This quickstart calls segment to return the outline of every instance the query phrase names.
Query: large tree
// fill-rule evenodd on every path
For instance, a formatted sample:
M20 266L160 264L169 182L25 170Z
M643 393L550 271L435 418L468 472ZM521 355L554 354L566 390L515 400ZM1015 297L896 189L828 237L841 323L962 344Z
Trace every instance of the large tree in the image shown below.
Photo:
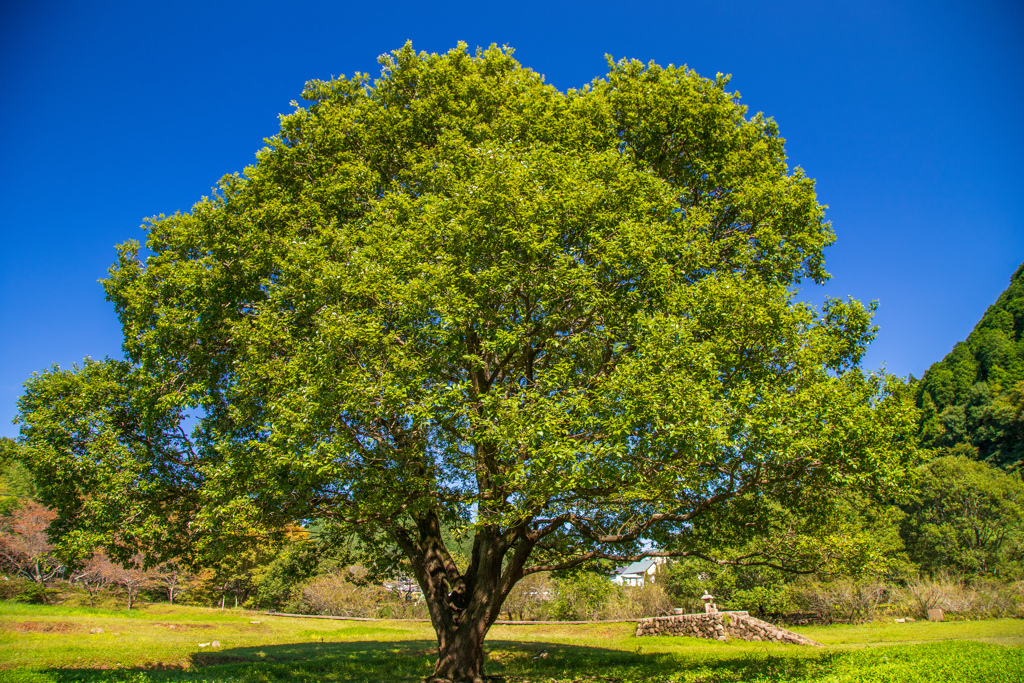
M268 535L296 521L318 519L390 543L405 557L425 596L440 648L434 680L479 681L483 673L483 638L521 577L599 560L670 554L808 570L843 542L828 543L829 501L839 488L890 484L913 449L908 433L915 414L891 377L857 369L872 332L869 311L854 301L828 301L820 312L794 299L801 280L825 281L822 251L834 238L808 177L785 163L783 142L772 119L748 115L723 77L707 81L688 69L619 61L602 81L563 94L497 47L469 55L463 45L444 55L417 54L409 45L382 59L382 75L308 82L303 98L244 174L227 176L189 212L150 220L144 247L126 242L104 285L123 325L126 362L103 361L34 376L21 402L22 438L67 543L178 556L225 552L238 540ZM452 531L472 539L471 558L460 570L445 544ZM714 547L745 547L742 557L712 557Z
M971 448L962 446L940 451L941 455L921 466L912 494L902 505L907 515L902 521L902 532L910 557L926 572L947 571L972 576L993 576L1020 580L1024 565L1024 485L1019 472L1007 473L994 466L972 460Z

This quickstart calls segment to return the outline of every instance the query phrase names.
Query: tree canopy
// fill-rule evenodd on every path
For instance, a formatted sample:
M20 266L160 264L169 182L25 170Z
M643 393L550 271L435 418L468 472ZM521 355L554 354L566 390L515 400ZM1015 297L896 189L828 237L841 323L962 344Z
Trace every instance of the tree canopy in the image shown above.
M481 680L483 638L512 588L523 576L598 560L675 554L800 571L828 560L831 495L845 488L890 486L912 454L915 412L891 377L858 369L872 332L871 310L854 301L828 301L819 312L794 298L802 280L825 281L823 249L834 240L810 178L788 166L776 123L760 114L750 117L722 75L711 81L686 68L610 60L607 77L563 94L496 46L470 55L463 45L443 55L417 54L409 45L382 58L382 75L308 82L297 106L243 174L228 175L189 212L150 219L144 244L124 243L104 285L123 325L125 361L101 361L33 376L21 401L22 438L67 543L190 557L279 532L290 522L318 519L388 543L406 557L427 601L439 644L437 680ZM468 567L460 569L445 546L444 528L473 538ZM741 557L712 557L714 547L745 547Z
M1020 577L1024 546L1024 484L1017 473L1007 473L959 454L940 456L922 465L913 495L903 504L907 514L902 525L908 551L924 572L946 571L968 575L1001 576L1016 579Z

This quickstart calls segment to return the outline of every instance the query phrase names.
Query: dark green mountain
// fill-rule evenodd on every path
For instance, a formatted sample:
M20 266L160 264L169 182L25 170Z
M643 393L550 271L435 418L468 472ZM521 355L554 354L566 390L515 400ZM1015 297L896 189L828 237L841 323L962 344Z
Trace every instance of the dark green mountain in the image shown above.
M968 450L977 458L1009 470L1017 469L1024 460L1024 310L1024 263L1013 275L1009 286L988 309L966 340L957 344L945 358L930 367L916 387L918 404L923 410L921 432L922 445Z

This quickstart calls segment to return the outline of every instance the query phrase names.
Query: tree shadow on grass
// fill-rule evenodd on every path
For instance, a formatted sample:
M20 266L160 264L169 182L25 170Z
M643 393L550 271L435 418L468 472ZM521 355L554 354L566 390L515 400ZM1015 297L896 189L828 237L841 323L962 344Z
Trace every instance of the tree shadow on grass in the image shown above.
M192 669L166 668L159 665L126 669L49 669L39 673L47 677L41 681L62 683L404 683L422 680L431 670L436 656L436 641L426 640L313 642L205 650L191 656ZM755 679L766 682L804 679L810 668L820 668L829 657L810 657L726 648L712 648L673 653L647 653L551 642L495 640L487 642L488 658L486 674L506 683L534 683L554 681L654 682L667 680L701 683L725 683Z
M698 683L729 683L755 679L766 682L799 680L810 677L811 671L820 671L832 657L829 653L792 650L779 651L710 647L683 651L643 653L641 643L634 652L590 646L540 642L488 641L489 657L487 673L504 675L509 683L551 681L567 682L606 681L657 683L668 680Z

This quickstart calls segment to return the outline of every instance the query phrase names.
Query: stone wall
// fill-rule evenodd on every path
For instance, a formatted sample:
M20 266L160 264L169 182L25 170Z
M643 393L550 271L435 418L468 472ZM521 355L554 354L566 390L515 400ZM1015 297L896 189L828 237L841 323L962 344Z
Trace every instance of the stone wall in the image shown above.
M747 641L778 642L793 644L821 646L820 644L803 636L750 616L746 611L735 611L676 615L641 619L637 625L636 636L663 635L689 636L724 641L731 637Z

